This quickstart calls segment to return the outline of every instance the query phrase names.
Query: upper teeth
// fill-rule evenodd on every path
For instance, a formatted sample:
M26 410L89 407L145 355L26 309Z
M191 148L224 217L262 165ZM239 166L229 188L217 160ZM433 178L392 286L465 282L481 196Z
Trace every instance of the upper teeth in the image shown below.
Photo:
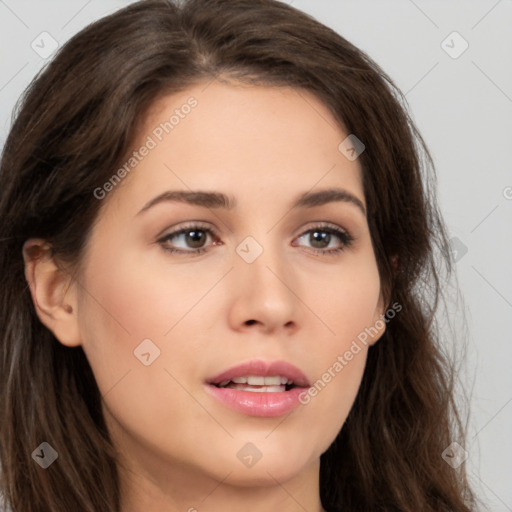
M230 379L220 383L220 386L226 386L231 382L239 384L257 385L266 386L293 384L293 381L285 377L281 376L244 376Z

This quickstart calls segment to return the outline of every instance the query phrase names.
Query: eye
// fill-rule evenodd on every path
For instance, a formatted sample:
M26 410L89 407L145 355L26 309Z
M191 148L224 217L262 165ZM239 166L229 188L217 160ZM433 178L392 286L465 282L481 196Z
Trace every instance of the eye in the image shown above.
M164 250L174 254L185 254L193 256L205 253L209 251L207 242L209 238L214 239L214 241L211 245L222 245L215 231L209 227L206 227L199 224L192 224L167 234L158 240ZM323 224L314 227L308 230L298 237L297 240L305 240L312 244L311 251L316 254L327 255L335 255L350 247L354 239L348 232L338 227ZM182 247L176 247L181 243Z
M157 241L162 245L163 249L171 253L188 254L195 255L207 252L208 249L204 248L206 242L209 237L218 239L215 232L211 228L207 228L200 225L195 224L180 228L180 229L166 235ZM186 248L175 248L176 241L180 241L185 244ZM169 242L173 241L172 246ZM218 244L215 241L214 245Z
M310 229L297 238L297 240L305 239L313 245L312 251L317 254L332 255L338 254L353 244L354 239L348 232L340 228L328 225L320 225ZM338 246L336 246L336 240L338 240ZM332 242L334 242L334 247L332 247Z

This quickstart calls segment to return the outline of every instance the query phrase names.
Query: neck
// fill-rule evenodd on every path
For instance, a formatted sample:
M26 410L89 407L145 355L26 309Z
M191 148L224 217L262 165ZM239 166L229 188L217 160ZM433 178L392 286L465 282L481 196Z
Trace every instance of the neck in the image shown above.
M227 512L245 510L253 512L305 512L324 512L320 502L319 485L319 460L315 460L302 471L288 478L281 477L268 471L255 482L239 481L233 468L227 468L223 475L209 474L196 468L188 467L184 464L164 464L148 460L147 454L143 465L136 465L133 460L124 460L120 467L121 512L144 512L148 510L196 512Z

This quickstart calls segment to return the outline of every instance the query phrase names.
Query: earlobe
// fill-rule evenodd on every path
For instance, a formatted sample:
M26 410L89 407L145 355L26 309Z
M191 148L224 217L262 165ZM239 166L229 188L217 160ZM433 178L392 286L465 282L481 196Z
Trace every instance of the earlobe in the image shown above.
M43 239L31 239L26 241L23 247L23 256L25 264L25 276L28 283L36 312L40 320L55 336L64 345L72 347L82 344L78 327L76 286L72 284L71 274L59 267L51 253L51 246Z

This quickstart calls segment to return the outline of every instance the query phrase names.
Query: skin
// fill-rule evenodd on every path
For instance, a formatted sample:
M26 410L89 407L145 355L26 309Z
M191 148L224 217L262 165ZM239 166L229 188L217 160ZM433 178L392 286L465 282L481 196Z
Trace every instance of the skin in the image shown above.
M380 319L386 308L382 303L380 281L366 217L356 206L347 202L334 202L311 208L291 209L290 205L301 193L335 187L344 188L365 204L359 160L349 161L337 148L348 135L336 122L327 108L312 94L295 89L215 83L203 83L157 101L140 127L135 148L140 148L154 129L192 96L199 102L105 199L82 258L78 280L71 280L50 257L30 258L30 247L45 248L42 240L29 240L25 246L26 274L39 317L65 346L83 346L104 399L104 414L113 440L120 451L122 512L141 512L146 510L218 512L241 510L262 511L322 511L319 495L319 458L338 434L352 406L363 375L368 347L379 339L385 326L311 401L286 416L263 418L240 414L213 398L205 389L204 380L239 363L255 359L288 361L301 369L313 383L346 352L357 335ZM164 201L138 214L147 202L167 190L219 191L233 196L239 204L231 211ZM194 221L216 232L202 243L209 251L199 255L166 253L164 246L190 251L199 246L184 234L162 243L158 239ZM323 250L344 246L334 234L323 247L307 233L323 221L349 232L356 240L337 255L315 254L314 249ZM235 250L247 236L253 237L264 250L254 262L248 264ZM151 339L161 354L147 367L133 355L143 339ZM237 452L249 441L263 454L260 460L248 469L237 457Z

